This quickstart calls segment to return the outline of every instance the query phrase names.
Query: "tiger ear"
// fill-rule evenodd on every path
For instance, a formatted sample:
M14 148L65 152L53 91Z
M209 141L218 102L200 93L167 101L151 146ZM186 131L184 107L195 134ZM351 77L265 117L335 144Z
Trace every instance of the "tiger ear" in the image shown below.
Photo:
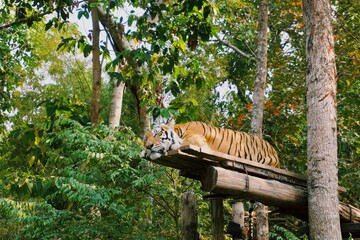
M168 126L172 129L174 129L175 124L175 120L173 119L166 125Z

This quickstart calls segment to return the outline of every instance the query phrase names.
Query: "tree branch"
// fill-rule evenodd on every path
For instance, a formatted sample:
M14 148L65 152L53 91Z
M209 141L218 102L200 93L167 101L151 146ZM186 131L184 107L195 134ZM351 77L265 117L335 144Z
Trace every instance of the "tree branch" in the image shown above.
M228 47L230 48L241 55L242 56L248 58L252 60L255 60L255 58L251 55L245 53L235 46L229 42L225 40L223 40L219 38L217 38L217 41L223 45Z
M103 10L100 6L97 6L96 9L98 11L99 19L102 25L105 26L108 30L111 37L111 38L115 44L114 48L115 47L114 51L118 52L123 50L127 50L131 48L130 42L123 36L124 31L122 28L121 24L116 23L111 15Z
M77 1L68 5L58 6L56 8L52 8L49 10L45 12L41 13L36 13L31 16L25 18L19 19L11 23L0 26L0 30L9 28L13 26L26 23L29 21L34 21L39 20L46 15L50 14L54 12L67 7L79 5L81 3L86 1Z
M32 20L35 21L40 18L41 18L46 15L52 13L54 10L50 11L49 11L39 14L33 15L29 17L23 18L16 21L12 22L11 23L0 26L0 30L9 28L16 25L27 23L27 22Z

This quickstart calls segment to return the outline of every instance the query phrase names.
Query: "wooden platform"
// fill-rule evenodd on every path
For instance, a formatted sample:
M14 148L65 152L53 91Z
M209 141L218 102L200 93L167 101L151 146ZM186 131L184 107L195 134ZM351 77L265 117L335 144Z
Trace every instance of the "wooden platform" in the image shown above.
M152 161L161 165L166 166L180 170L181 175L192 179L200 180L202 172L209 166L216 166L235 171L266 179L276 180L280 182L287 183L303 187L306 187L306 183L307 179L306 176L270 166L225 154L209 150L202 149L196 146L188 145L176 150L168 151L162 158ZM343 187L339 187L339 193L343 193L347 190Z
M250 199L261 202L267 205L277 207L282 211L293 215L303 220L307 220L307 180L306 176L244 159L213 151L202 149L198 147L189 145L176 150L171 150L159 159L152 161L158 164L180 170L180 175L201 181L203 190L210 192L210 197L219 198L224 198L229 197L233 198ZM343 223L355 222L360 222L360 210L348 204L340 202L339 207L340 218ZM338 190L340 194L347 190L339 186Z

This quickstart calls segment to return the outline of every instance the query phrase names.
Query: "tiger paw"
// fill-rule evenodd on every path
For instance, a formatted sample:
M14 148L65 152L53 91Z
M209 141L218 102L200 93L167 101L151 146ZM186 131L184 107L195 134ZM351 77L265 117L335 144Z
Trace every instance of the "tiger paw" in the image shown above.
M163 154L157 152L153 152L150 150L146 149L146 150L141 151L139 155L139 157L144 158L150 160L155 160L162 157Z
M151 152L150 157L149 155L150 160L155 160L160 158L164 155L163 154L155 152Z
M139 157L142 158L147 158L148 152L147 154L147 150L144 150L140 152Z

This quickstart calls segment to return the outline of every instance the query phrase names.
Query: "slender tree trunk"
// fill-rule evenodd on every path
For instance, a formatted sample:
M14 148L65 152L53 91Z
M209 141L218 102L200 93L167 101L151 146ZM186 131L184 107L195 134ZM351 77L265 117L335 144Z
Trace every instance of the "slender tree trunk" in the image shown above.
M255 85L254 89L252 111L251 130L256 136L262 137L262 128L263 120L264 102L265 92L267 72L267 40L268 18L268 0L261 0L260 3L258 19L258 38L257 57L256 74ZM257 202L257 206L255 210L257 218L257 225L256 229L257 233L256 235L258 240L262 240L269 239L268 210L267 206Z
M334 48L334 41L331 23L332 19L331 14L331 6L329 0L303 0L303 8L305 28L306 52L306 60L307 64L306 71L307 99L307 125L308 130L307 135L308 140L307 147L308 171L308 203L310 234L310 239L341 239L340 222L338 208L338 201L337 152L336 98L336 93L337 77Z
M268 0L261 0L260 4L258 20L258 36L257 57L256 74L255 85L254 89L252 110L251 130L253 133L262 138L263 111L264 107L264 100L266 83L267 73L267 39L268 17Z
M140 107L139 105L139 116L141 124L142 130L141 135L143 135L148 131L149 131L151 123L151 118L149 114L147 112L148 107Z
M116 81L114 81L113 88L112 98L111 101L109 119L109 126L113 128L118 127L120 124L121 114L122 110L123 96L125 88L125 84L124 82L120 82L120 83L118 86Z
M93 123L98 123L99 121L100 106L101 86L101 67L100 60L99 37L99 33L100 33L98 16L94 8L91 12L92 16L93 30L93 34L92 38L93 44L93 77L92 92L92 96L90 114L90 121ZM68 202L66 208L67 211L70 211L73 205L73 202ZM86 163L84 163L79 166L79 170L82 171L86 168Z
M92 92L92 96L90 114L90 121L93 123L98 123L100 118L100 113L101 91L101 68L100 59L99 36L100 32L99 23L99 19L98 14L95 8L91 10L93 29L92 39L93 45L93 57L92 61L93 65L93 71Z
M124 36L124 29L122 25L115 22L113 17L102 9L101 7L97 7L96 9L99 16L100 22L105 26L113 41L114 45L113 47L115 52L118 53L124 50L131 50L132 47L128 40ZM136 102L139 119L142 125L141 128L143 132L149 129L150 125L150 117L147 111L147 107L140 106L141 90L139 87L139 83L133 83L129 81L125 82L126 87L130 90L133 95ZM135 69L140 72L141 70L137 64L136 59L132 59L129 57L126 59L128 64Z

